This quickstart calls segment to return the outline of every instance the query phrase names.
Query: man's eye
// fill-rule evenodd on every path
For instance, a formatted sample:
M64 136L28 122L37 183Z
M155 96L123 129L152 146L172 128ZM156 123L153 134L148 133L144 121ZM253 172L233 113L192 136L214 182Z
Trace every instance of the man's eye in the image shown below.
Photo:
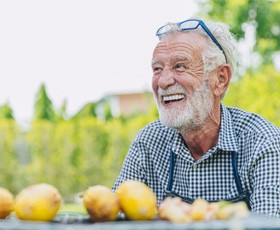
M153 67L153 72L156 73L160 72L162 69L161 67Z
M186 69L186 66L183 64L176 64L175 67L176 70L181 70L182 71Z

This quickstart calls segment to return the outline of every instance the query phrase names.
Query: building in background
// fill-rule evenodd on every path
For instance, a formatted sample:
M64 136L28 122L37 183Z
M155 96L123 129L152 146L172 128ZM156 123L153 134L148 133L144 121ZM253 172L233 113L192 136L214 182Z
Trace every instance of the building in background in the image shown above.
M137 113L147 113L148 111L155 102L154 101L153 94L150 92L134 92L132 93L120 93L110 94L105 96L96 103L96 112L99 118L100 117L104 117L105 115L106 107L109 107L111 112L114 117L116 117L120 115L125 116L131 116Z

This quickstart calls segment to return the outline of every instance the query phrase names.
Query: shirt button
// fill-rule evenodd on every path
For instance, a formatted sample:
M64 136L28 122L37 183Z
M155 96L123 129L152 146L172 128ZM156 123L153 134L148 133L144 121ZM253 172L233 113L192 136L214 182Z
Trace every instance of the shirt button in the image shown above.
M193 164L193 168L196 169L197 167L197 165L195 164Z

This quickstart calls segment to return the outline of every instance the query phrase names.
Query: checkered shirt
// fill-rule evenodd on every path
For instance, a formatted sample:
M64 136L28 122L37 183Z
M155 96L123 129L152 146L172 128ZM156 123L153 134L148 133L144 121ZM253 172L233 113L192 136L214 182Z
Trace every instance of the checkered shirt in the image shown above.
M153 190L157 197L158 205L162 202L169 181L170 153L171 147L176 156L176 160L174 168L173 183L172 191L184 197L189 197L193 199L199 198L203 198L207 200L218 200L230 198L238 195L238 193L233 174L233 169L231 163L231 152L236 150L237 156L238 172L241 180L242 188L248 192L252 211L264 214L276 216L280 216L280 129L262 117L255 114L246 112L236 108L232 108L221 105L222 110L221 121L221 126L217 145L211 149L200 159L196 161L193 159L188 149L185 145L179 132L163 125L157 120L144 127L138 134L134 141L131 145L119 175L113 187L114 192L123 180L132 179L141 181L145 183Z

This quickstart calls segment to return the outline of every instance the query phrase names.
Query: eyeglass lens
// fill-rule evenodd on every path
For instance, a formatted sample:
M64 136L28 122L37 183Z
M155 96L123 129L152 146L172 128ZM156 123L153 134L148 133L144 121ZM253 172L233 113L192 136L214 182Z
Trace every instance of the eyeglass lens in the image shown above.
M185 21L179 24L180 29L185 30L191 30L196 29L199 25L200 24L199 21L189 20L187 21Z

